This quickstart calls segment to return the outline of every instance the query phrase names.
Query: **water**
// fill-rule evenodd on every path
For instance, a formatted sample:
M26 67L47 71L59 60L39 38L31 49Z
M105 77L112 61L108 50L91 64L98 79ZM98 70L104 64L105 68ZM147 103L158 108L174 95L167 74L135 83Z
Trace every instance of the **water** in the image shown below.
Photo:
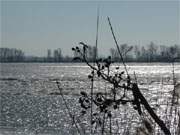
M71 134L76 131L72 124L72 120L68 116L68 114L61 97L59 96L48 95L52 92L58 91L55 81L57 80L60 81L61 87L63 90L66 99L73 113L76 112L78 117L79 107L80 109L77 99L80 91L90 91L90 82L87 77L91 71L89 67L84 64L80 63L64 63L59 64L51 63L1 63L0 68L0 98L1 102L0 107L1 112L0 127L0 133L3 134L62 134ZM164 109L163 107L166 103L164 101L171 97L171 92L173 87L172 74L172 65L168 63L129 63L127 67L130 74L133 76L134 72L135 72L139 86L147 99L153 107L154 103L153 100L158 100L157 102L162 104L159 107L159 114L163 114ZM95 85L95 90L102 90L106 87L103 82L96 78ZM180 63L175 63L175 74L177 79L180 83ZM115 68L119 64L114 64L112 68L113 72ZM124 70L122 65L120 65L120 71ZM115 112L115 116L119 114L119 112Z

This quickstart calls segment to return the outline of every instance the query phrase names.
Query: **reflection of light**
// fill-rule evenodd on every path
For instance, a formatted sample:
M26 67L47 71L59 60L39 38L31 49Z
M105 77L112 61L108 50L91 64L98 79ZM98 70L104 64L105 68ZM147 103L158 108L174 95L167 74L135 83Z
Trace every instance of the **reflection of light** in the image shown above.
M78 67L83 68L87 68L88 67L89 69L89 66L39 66L42 67L59 67L70 68L74 68Z

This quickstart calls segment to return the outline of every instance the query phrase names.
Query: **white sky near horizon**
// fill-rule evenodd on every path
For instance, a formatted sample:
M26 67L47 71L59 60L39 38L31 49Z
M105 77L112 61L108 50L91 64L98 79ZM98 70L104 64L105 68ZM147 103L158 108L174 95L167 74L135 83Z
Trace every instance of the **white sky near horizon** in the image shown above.
M20 48L28 55L45 56L47 55L47 49L51 49L62 48L63 54L68 55L72 54L71 48L77 45L81 41L91 45L95 45L96 26L97 10L98 6L100 9L99 37L98 46L100 55L105 55L109 53L109 49L115 46L107 20L108 15L111 19L112 25L119 44L126 43L130 45L147 45L152 41L159 45L169 45L180 44L179 36L180 26L180 1L161 0L157 1L151 1L143 0L139 1L135 0L121 1L87 1L89 0L81 1L62 1L58 0L54 1L46 0L31 1L25 0L15 1L1 0L1 47Z

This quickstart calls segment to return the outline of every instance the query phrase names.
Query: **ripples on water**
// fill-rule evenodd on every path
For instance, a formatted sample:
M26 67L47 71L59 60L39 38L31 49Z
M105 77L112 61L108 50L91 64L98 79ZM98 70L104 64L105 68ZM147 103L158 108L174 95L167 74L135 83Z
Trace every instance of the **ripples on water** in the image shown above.
M90 83L87 78L87 76L90 72L90 70L86 65L77 63L75 64L67 63L69 64L37 63L10 63L5 63L0 65L0 84L1 102L0 107L1 111L0 128L1 126L0 132L9 134L38 134L59 134L57 133L66 134L72 134L75 130L72 125L72 121L69 117L61 98L57 96L50 96L49 93L53 92L58 91L57 86L56 88L55 80L59 80L61 82L61 86L70 106L71 106L72 112L76 112L78 116L79 109L77 101L78 95L81 90L90 91ZM166 111L163 106L167 103L167 99L171 98L170 92L173 88L172 83L172 66L169 64L156 63L150 64L143 63L145 64L129 63L128 68L130 74L134 74L134 70L135 72L141 89L147 99L152 106L156 106L155 101L162 104L158 108L157 112L162 115ZM132 124L137 124L139 120L132 122L132 117L137 115L130 115L135 112L130 113L126 113L128 108L122 107L123 108L114 113L114 116L118 119L114 121L114 125L117 125L117 121L122 128L118 130L124 130L128 124L128 122ZM95 92L97 89L103 90L105 87L104 82L102 82L97 79L95 83ZM175 64L175 74L180 83L180 64ZM122 64L119 69L123 71ZM111 68L114 69L117 64L116 64ZM131 108L128 112L132 111Z

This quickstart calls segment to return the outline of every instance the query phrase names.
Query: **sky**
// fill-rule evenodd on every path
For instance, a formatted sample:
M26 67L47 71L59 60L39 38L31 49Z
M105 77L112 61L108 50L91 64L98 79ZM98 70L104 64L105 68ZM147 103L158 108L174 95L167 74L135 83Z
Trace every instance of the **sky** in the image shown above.
M117 39L119 44L126 43L130 45L148 45L151 41L159 45L169 45L180 44L179 36L180 38L180 1L170 0L150 1L144 0L136 1L138 0L104 1L75 1L62 1L58 0L54 1L46 0L33 1L23 0L17 1L1 0L1 39L0 47L5 47L22 49L26 55L47 56L47 49L52 49L61 48L64 55L71 55L72 53L71 48L82 41L90 45L95 45L96 32L97 8L99 7L100 14L98 47L100 56L109 53L109 49L115 47L115 46L107 20L107 16L109 16Z

